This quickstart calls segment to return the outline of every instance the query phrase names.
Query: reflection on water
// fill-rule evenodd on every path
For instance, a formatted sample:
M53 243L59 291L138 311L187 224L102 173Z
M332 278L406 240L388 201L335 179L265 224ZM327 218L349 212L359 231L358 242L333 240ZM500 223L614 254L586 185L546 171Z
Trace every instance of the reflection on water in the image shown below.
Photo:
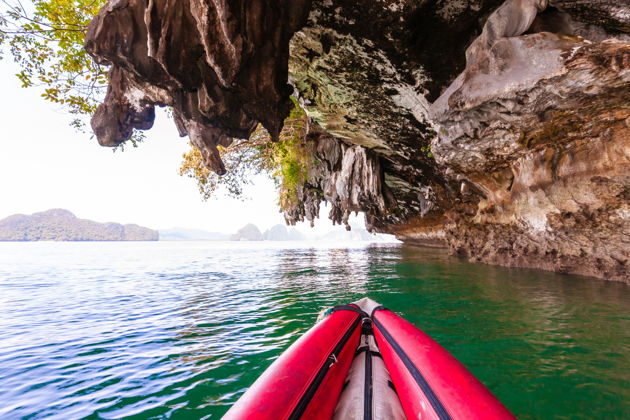
M630 418L630 288L624 285L527 270L519 270L469 264L439 251L394 245L318 245L258 243L0 243L0 418L34 417L63 419L84 417L103 418L218 418L280 353L314 322L318 310L368 295L400 313L432 335L477 375L519 418Z

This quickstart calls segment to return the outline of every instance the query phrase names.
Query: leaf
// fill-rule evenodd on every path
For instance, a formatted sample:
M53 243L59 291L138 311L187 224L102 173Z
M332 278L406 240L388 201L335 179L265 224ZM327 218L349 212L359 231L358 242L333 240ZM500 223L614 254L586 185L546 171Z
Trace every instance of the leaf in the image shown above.
M77 115L88 115L93 113L104 94L103 86L106 82L106 69L95 63L83 48L85 33L88 23L104 4L106 0L33 0L34 9L23 9L18 0L7 0L3 2L7 10L0 16L0 46L3 52L8 50L22 70L16 74L23 87L32 87L36 85L43 89L41 96L48 101L62 105L69 113ZM78 128L74 120L71 125Z

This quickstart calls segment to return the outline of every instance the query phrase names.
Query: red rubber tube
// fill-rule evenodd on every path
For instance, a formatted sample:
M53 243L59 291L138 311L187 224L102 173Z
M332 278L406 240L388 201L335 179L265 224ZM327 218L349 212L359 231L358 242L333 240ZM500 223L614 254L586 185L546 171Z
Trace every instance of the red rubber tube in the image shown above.
M429 336L401 317L388 310L377 310L373 315L375 337L388 370L397 391L407 418L439 420L458 419L474 420L516 419L499 400L453 356Z
M225 415L223 419L236 420L248 419L265 420L279 420L295 418L296 408L308 401L301 418L306 419L327 420L332 417L359 340L361 331L360 315L356 312L347 309L334 312L309 330L285 351L256 381ZM336 357L331 359L330 355L344 338L347 340ZM326 373L317 389L311 386L321 371Z

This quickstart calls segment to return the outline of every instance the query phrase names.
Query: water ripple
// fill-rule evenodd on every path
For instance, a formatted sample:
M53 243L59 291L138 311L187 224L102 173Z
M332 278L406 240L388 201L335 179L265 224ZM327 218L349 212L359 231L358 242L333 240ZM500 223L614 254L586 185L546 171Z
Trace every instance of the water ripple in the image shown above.
M630 291L627 286L524 270L514 270L469 264L434 250L421 250L393 245L306 246L293 244L201 243L0 243L0 418L218 418L280 353L314 323L318 310L369 295L401 313L435 337L473 371L521 418L590 418L596 412L598 417L629 418L630 340Z

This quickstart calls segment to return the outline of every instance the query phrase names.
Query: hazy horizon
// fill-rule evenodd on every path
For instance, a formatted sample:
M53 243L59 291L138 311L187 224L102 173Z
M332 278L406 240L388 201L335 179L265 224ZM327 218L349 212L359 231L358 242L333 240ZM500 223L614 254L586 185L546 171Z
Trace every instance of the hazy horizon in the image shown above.
M234 233L245 226L251 224L255 225L261 232L265 232L275 226L282 225L288 229L293 228L300 232L310 235L319 235L339 230L346 230L345 225L333 225L331 221L327 219L320 219L316 220L316 224L313 228L307 223L300 223L296 225L288 225L283 221L263 228L255 223L243 220L241 225L233 231L211 230L194 226L186 226L178 225L163 227L157 227L141 224L143 223L125 223L114 220L96 220L79 215L71 209L65 208L50 208L30 213L20 212L0 216L0 220L19 214L30 216L37 213L43 213L52 210L59 209L69 211L74 214L77 218L90 220L101 223L135 224L155 230L160 231L180 229L183 230L197 230L212 233L216 233L229 235ZM363 215L361 212L358 216L352 216L350 222L351 227L365 229ZM329 208L322 206L322 213L326 212Z

